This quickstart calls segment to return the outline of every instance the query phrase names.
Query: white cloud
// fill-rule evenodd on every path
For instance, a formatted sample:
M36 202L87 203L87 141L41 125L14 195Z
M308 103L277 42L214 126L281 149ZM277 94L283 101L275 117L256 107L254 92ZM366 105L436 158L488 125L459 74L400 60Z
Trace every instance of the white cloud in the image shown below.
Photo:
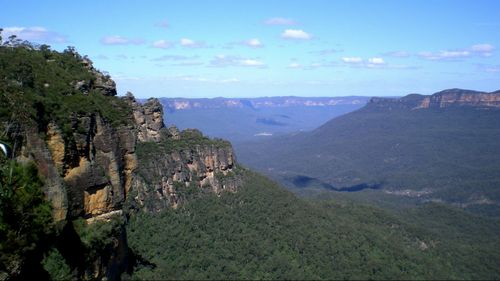
M295 62L291 63L288 65L288 68L297 69L303 68L304 67L300 64Z
M101 38L101 43L105 45L139 45L144 43L145 42L143 39L137 38L129 38L121 36L115 35L111 35L113 36L108 36Z
M491 56L495 48L493 45L489 44L478 44L474 45L469 48L472 53L482 56L487 57Z
M16 35L20 39L31 41L38 43L67 43L67 37L56 32L50 31L43 27L38 26L30 27L19 27L15 26L13 27L7 27L3 28L3 36L4 40L12 35Z
M373 57L366 59L364 59L360 57L343 57L341 60L347 65L358 68L371 68L382 69L380 68L388 69L392 68L405 69L408 67L404 66L400 66L388 65L382 57Z
M363 62L363 59L359 57L343 57L342 60L344 63L353 64L358 64Z
M164 49L169 48L173 46L173 43L166 40L158 40L154 42L153 41L152 47L157 48L159 48Z
M490 53L495 50L494 46L493 46L490 44L477 44L470 47L471 51L475 52L479 52L481 53L486 52Z
M241 60L237 60L239 61L237 62L243 66L249 66L260 67L264 66L264 63L262 61L251 59L243 59Z
M264 23L268 25L295 25L296 23L294 20L286 18L276 17L275 18L271 18L267 19Z
M407 57L409 57L411 54L409 52L403 51L392 51L394 52L389 52L382 55L387 56L402 58Z
M307 40L311 39L312 37L311 35L306 32L302 30L296 29L286 29L281 35L282 38L287 39Z
M379 65L385 64L384 60L382 59L384 58L376 57L372 57L374 58L369 58L368 61L370 64Z
M480 56L487 57L491 56L495 49L494 45L488 44L475 44L468 48L455 50L448 50L436 52L422 52L418 53L418 56L430 60L455 60L467 58L475 56Z
M185 38L183 38L180 40L180 44L183 46L191 46L195 44L195 42L193 40Z
M248 67L265 68L266 64L260 60L247 58L243 58L236 56L231 56L219 55L214 57L211 62L210 60L210 66L215 67L226 67L231 66Z
M258 48L263 47L263 45L259 39L255 38L254 38L243 42L244 45L254 48Z
M468 57L472 54L470 52L465 50L460 50L462 51L450 51L430 52L419 52L418 55L419 56L426 59L431 60L454 60Z
M205 43L200 41L196 41L191 39L186 38L182 38L181 40L180 38L180 45L187 48L200 48L205 46Z
M198 56L192 56L174 55L165 55L160 57L152 59L152 61L182 61L193 60L199 58Z

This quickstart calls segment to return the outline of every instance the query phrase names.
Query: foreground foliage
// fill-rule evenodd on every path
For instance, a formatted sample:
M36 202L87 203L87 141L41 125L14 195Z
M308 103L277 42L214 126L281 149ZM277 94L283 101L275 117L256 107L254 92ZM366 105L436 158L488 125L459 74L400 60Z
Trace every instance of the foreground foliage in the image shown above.
M52 233L53 229L50 205L45 201L43 192L41 191L42 182L38 176L38 171L32 163L25 165L3 159L0 159L0 276L6 272L15 275L19 273L16 271L22 268L23 264L28 264L32 262L29 258L33 258L42 253L45 245L43 241L47 240Z

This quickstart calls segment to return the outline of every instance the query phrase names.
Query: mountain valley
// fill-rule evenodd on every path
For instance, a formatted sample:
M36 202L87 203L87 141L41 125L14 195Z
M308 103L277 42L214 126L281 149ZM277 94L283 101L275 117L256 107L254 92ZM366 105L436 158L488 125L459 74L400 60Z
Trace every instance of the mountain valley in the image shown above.
M338 116L360 108L368 101L369 97L266 97L260 98L243 98L239 99L231 98L198 99L176 98L159 98L166 114L165 123L177 126L182 129L193 128L198 129L208 136L226 139L234 143L240 143L264 139L271 136L282 135L295 132L312 130L329 120Z
M373 98L362 108L364 98L273 98L276 108L259 107L259 99L229 102L245 112L257 112L237 125L259 124L243 133L240 141L265 128L280 127L276 114L289 116L289 131L271 131L279 135L309 128L324 118L338 116L315 130L270 138L263 142L239 143L236 150L228 140L208 137L196 128L179 128L167 125L171 110L159 99L138 100L131 92L118 97L115 80L95 68L90 58L80 55L73 46L59 51L12 37L0 43L0 142L10 153L0 152L0 280L264 280L373 279L381 280L500 279L500 225L494 209L471 212L458 207L478 200L494 207L498 200L499 93L478 93L454 89L429 96L412 95L398 99ZM396 211L373 202L379 191L426 199ZM272 180L247 168L241 163L258 169L297 190L315 189L307 197L298 196ZM292 113L304 114L310 101L314 109L305 128ZM215 125L225 127L228 109L215 107L222 115L216 117ZM361 201L343 194L363 194L367 200ZM287 102L300 104L275 111ZM228 102L233 99L217 99L209 102ZM191 112L196 117L207 113Z
M470 209L481 210L498 216L500 211L499 182L500 158L494 151L500 150L500 92L487 93L456 89L450 89L427 96L413 94L398 99L382 98L372 98L366 106L358 110L333 119L312 131L236 146L242 162L269 175L295 190L304 190L310 188L339 191L357 191L369 189L395 197L408 197L420 202L443 202Z

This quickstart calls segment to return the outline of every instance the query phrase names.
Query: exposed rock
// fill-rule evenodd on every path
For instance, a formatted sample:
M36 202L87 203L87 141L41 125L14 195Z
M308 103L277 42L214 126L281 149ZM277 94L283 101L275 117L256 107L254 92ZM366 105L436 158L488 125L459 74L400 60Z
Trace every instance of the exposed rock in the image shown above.
M141 153L139 158L140 164L138 170L140 177L135 184L138 193L136 199L138 203L149 211L159 211L167 206L176 208L184 199L178 194L188 187L198 188L205 192L211 192L219 194L223 191L235 191L241 183L239 179L235 174L235 160L234 153L229 143L222 144L208 141L207 143L194 145L187 148L167 149L157 146L155 150ZM177 144L181 144L185 140L181 138L180 140L166 140L167 144L173 147Z
M180 132L177 127L173 126L172 126L168 128L168 132L170 137L175 140L180 140L181 136L180 137Z
M456 89L442 91L432 95L428 103L428 107L440 107L440 108L452 106L466 106L485 107L489 107L500 108L500 93L489 93Z
M82 59L82 64L94 75L95 79L93 83L86 84L85 81L79 81L75 83L75 88L80 90L86 94L91 89L97 89L101 91L104 95L109 96L116 96L116 85L115 81L113 81L109 75L101 73L101 72L94 68L92 61L86 57Z
M57 222L66 219L68 211L68 197L66 188L64 183L57 168L51 153L46 144L37 132L36 128L29 127L18 133L23 136L23 143L20 150L21 151L17 158L19 162L33 161L37 164L39 172L43 177L45 182L45 193L49 202L51 202L53 219ZM52 144L55 148L59 146L55 140L59 138L58 137L52 138ZM56 150L56 155L60 152L58 147ZM58 131L55 128L53 132Z
M162 139L160 130L165 127L163 120L163 108L158 99L152 98L142 105L137 102L131 93L127 93L127 102L132 106L133 110L133 114L134 120L138 130L137 135L138 141L143 142L153 141L154 142L158 142Z
M369 103L370 106L396 108L416 109L439 108L467 106L482 108L500 108L500 91L492 92L490 93L458 89L449 89L427 96L415 94L411 94L404 97L395 99L393 98L372 98Z
M65 150L64 141L62 135L60 131L54 123L50 123L47 128L47 134L46 132L47 140L47 145L51 153L52 159L58 171L62 174L64 162Z

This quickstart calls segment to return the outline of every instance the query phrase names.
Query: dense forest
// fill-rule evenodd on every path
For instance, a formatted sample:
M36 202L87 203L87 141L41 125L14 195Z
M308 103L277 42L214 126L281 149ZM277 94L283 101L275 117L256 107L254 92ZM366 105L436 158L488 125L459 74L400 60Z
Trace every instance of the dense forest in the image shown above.
M221 197L207 196L194 198L179 209L169 209L157 214L142 213L131 217L127 230L129 245L137 257L137 265L131 274L123 275L125 279L357 279L493 279L499 278L500 243L498 222L480 218L455 209L436 204L429 204L408 210L398 215L370 206L357 204L350 201L329 199L310 201L298 198L271 181L255 173L246 172L244 187L238 193L225 193Z

